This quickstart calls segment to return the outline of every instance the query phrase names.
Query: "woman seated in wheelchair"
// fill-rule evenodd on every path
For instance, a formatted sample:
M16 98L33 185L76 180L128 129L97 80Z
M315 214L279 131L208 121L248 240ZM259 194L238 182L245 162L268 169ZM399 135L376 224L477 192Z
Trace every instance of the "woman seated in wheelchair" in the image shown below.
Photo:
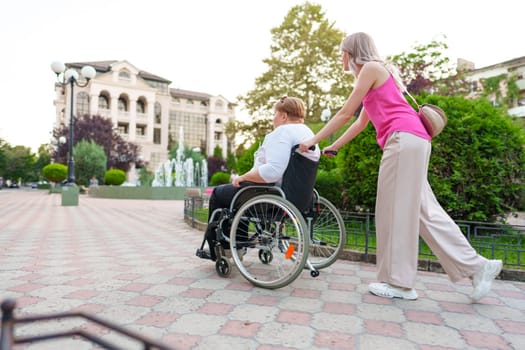
M300 98L284 96L275 105L273 122L274 130L265 136L263 143L254 155L254 164L251 170L235 178L232 184L226 184L215 187L210 197L209 206L208 228L205 233L205 238L210 249L206 250L201 249L197 251L197 255L202 258L206 258L215 261L217 257L215 252L216 238L215 230L217 222L209 222L213 213L217 208L229 208L234 196L240 190L242 183L274 184L280 187L282 182L283 176L290 160L292 147L314 136L312 130L304 124L305 112L304 102ZM317 162L320 156L320 149L316 146L314 150L300 153L300 155Z

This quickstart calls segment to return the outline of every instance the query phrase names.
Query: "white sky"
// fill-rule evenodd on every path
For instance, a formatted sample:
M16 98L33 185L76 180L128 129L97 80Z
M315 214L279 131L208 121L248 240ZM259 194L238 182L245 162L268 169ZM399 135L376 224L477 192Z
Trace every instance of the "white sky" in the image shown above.
M255 80L266 68L261 61L270 55L271 29L279 26L292 6L305 3L301 0L141 0L21 0L5 2L0 13L0 38L1 46L0 65L4 71L0 80L0 94L3 107L0 116L0 137L11 144L29 146L35 152L40 144L49 142L55 116L53 103L55 76L50 67L51 61L74 62L114 60L126 60L138 68L171 80L171 87L221 95L233 102L252 88ZM328 20L335 23L335 27L347 33L364 30L373 36L382 56L409 51L415 43L426 44L444 34L450 49L447 55L454 61L460 57L474 62L477 68L498 63L525 55L523 20L525 2L518 0L480 1L456 0L424 1L419 0L372 0L366 1L320 0L311 2L321 4Z

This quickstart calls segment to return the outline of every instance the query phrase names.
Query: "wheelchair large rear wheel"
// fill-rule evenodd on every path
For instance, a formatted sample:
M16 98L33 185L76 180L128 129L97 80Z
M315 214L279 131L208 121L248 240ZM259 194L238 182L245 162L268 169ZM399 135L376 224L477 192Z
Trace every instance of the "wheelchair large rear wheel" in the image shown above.
M307 227L303 217L297 208L291 203L285 199L275 195L260 195L249 200L241 206L235 214L232 222L230 234L230 241L232 257L241 274L254 285L265 288L272 289L284 287L296 279L302 271L307 260L309 240L306 235Z
M319 196L317 201L314 205L315 216L311 226L309 253L309 262L317 269L321 269L329 266L336 261L346 242L346 232L344 222L337 208L329 201L325 198Z

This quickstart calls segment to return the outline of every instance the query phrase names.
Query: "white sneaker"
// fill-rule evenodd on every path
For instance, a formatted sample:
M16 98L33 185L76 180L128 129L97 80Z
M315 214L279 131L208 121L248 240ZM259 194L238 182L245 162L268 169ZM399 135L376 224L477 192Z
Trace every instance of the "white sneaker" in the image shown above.
M474 289L470 296L473 302L477 302L488 294L491 288L493 280L498 276L501 271L502 267L502 260L488 260L479 271L472 276L472 280Z
M400 298L410 300L414 300L418 298L417 292L413 289L410 289L399 287L394 286L387 283L370 283L369 286L369 291L374 295L386 298Z

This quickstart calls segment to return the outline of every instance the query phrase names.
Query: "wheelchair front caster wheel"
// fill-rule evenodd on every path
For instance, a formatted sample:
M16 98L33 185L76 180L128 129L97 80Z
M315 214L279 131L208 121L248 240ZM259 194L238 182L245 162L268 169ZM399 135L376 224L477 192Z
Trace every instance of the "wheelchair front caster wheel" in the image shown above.
M223 277L227 277L231 274L231 270L232 271L230 262L226 259L226 258L222 257L216 261L216 270L219 276Z
M314 278L319 276L319 274L320 274L318 270L311 270L310 274L312 278L313 276Z
M260 261L264 264L269 264L273 259L273 253L270 251L263 250L259 250L259 257Z

